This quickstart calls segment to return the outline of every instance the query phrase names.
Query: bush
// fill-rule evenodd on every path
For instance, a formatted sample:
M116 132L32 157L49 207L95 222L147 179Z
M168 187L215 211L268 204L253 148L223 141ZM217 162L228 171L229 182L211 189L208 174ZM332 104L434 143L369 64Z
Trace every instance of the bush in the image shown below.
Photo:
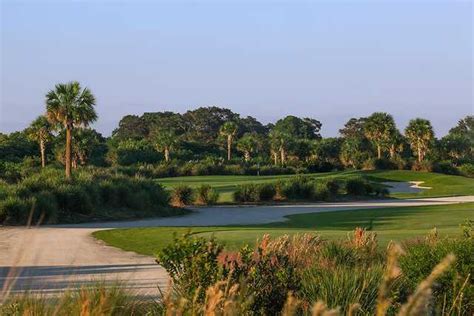
M274 184L270 183L264 183L266 184L262 184L258 185L257 189L260 202L261 201L268 201L273 200L274 197L276 193L276 189Z
M467 177L474 177L474 164L472 163L468 163L461 165L458 169L461 174Z
M173 281L174 289L182 296L190 300L197 299L201 302L204 297L204 293L207 288L218 280L219 272L218 262L217 258L222 251L223 246L217 242L215 238L207 239L200 237L192 237L191 234L186 234L181 237L174 236L172 243L158 251L157 258L157 262L165 268Z
M414 171L433 172L433 165L431 161L425 160L420 162L416 161L413 163L411 169Z
M35 194L34 215L34 220L35 222L41 219L43 223L52 224L57 223L58 219L58 207L57 200L54 194L50 192L43 191L36 195Z
M284 183L282 190L283 196L288 199L310 199L314 197L314 184L310 177L302 176L297 176L292 178Z
M2 223L9 224L23 223L26 224L31 211L32 211L33 201L30 199L26 200L13 196L9 196L4 200L0 202L0 219Z
M349 307L356 301L360 306L360 314L373 315L377 298L379 285L381 282L383 274L383 267L379 265L371 267L348 267L343 265L332 268L323 268L317 267L307 270L303 273L300 295L310 302L314 302L320 300L324 301L330 308L342 307L341 311L343 315L348 314Z
M331 196L331 193L326 183L320 182L316 182L314 186L313 197L313 199L317 200L324 201L328 200Z
M389 170L398 169L396 165L390 160L385 158L381 158L379 159L375 159L374 161L374 165L375 169L380 170Z
M346 180L345 187L347 194L356 196L360 196L367 195L370 193L371 189L370 184L365 180L362 178L358 177L356 178L351 178Z
M474 311L474 243L472 239L466 238L457 240L449 239L441 239L431 238L424 241L419 241L406 244L406 255L400 258L400 265L404 272L404 281L410 292L414 290L418 283L429 275L432 269L445 257L452 252L456 257L456 261L453 267L446 272L442 277L438 279L434 291L434 300L432 308L441 309L444 302L452 303L457 295L462 284L467 280L463 295L457 298L463 300L458 304L463 308L458 314L472 315Z
M196 189L196 202L197 204L206 205L211 205L216 203L219 197L219 193L209 185L202 185Z
M180 207L185 207L183 206L188 205L192 204L193 200L193 191L191 187L186 185L180 185L173 188L173 189L171 197L171 203L173 206Z
M324 180L323 183L327 188L327 189L332 196L336 196L339 192L340 188L340 183L335 179L326 179L328 180Z
M237 187L234 193L234 201L243 203L252 202L256 202L260 201L260 198L258 190L257 185L251 183L249 184L244 184L237 186Z
M433 164L433 172L441 173L451 175L459 175L460 173L459 171L451 162L447 161L441 161L443 162L438 162Z
M162 186L151 180L140 178L133 178L115 174L107 170L90 168L79 170L73 174L72 180L66 180L62 170L56 170L49 167L36 174L32 174L17 184L0 184L0 197L4 200L1 207L3 221L13 224L26 224L27 217L21 214L29 213L31 209L23 210L25 205L34 206L32 221L37 221L41 218L43 222L50 223L91 219L98 218L103 215L109 218L116 209L120 211L133 211L133 217L140 216L140 214L167 215L169 196ZM13 212L19 213L15 216Z

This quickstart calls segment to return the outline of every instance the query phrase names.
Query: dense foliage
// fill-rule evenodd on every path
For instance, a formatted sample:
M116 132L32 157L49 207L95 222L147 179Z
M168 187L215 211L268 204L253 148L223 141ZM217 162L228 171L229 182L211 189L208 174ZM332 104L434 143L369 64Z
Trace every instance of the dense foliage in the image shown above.
M251 117L244 118L228 109L213 107L206 107L188 111L183 114L171 112L146 113L141 116L128 115L121 120L111 137L106 138L92 129L74 123L70 138L71 164L73 169L83 165L111 166L115 168L128 168L130 174L148 173L156 177L216 174L273 174L300 173L338 170L346 168L365 169L409 169L472 176L472 165L474 161L474 119L471 115L463 119L443 138L436 139L430 122L419 118L412 120L406 128L404 135L399 131L391 115L384 113L375 113L366 118L351 118L340 131L340 138L321 138L322 123L312 118L285 117L272 124L264 125ZM24 131L0 135L0 163L20 163L30 156L39 162L65 164L68 134L66 129L52 125L39 117Z
M140 178L134 178L111 173L98 169L86 169L76 173L70 180L66 180L59 170L51 168L47 168L41 171L33 173L14 184L0 183L0 223L13 224L26 224L31 216L32 223L44 223L73 222L98 219L119 218L130 218L155 215L160 216L176 214L180 211L168 207L169 195L160 185L151 180Z
M271 239L267 234L254 248L246 246L235 252L230 252L214 238L208 239L187 234L179 238L175 236L174 241L157 253L158 262L166 268L174 281L162 311L170 313L180 306L183 314L204 314L213 295L219 293L221 305L215 304L216 310L225 311L227 304L232 304L235 313L254 315L277 315L283 311L283 315L310 314L314 302L324 302L329 310L337 308L343 314L383 315L399 313L403 315L441 314L471 315L474 310L473 250L474 240L468 235L454 239L444 239L430 233L427 238L405 243L402 247L391 243L385 251L378 247L375 233L358 228L344 240L328 242L313 234L287 236ZM287 308L292 302L294 310L289 314Z

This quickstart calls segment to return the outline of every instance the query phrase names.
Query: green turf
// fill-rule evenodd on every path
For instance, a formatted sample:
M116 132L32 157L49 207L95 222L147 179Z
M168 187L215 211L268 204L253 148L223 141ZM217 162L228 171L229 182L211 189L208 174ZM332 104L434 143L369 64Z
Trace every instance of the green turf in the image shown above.
M190 230L194 233L201 236L209 236L213 234L229 248L234 249L245 244L254 244L256 239L267 233L273 236L303 232L316 232L329 239L345 238L350 231L357 227L363 227L376 231L381 245L385 245L391 240L401 240L424 235L435 226L442 235L454 235L460 232L459 225L467 219L474 220L474 203L460 204L433 206L388 208L319 213L292 215L288 216L289 221L262 225L242 227L214 227L176 228L172 227L154 228L137 228L100 231L93 233L95 237L103 240L109 244L126 250L148 255L154 255L158 249L166 245L172 241L173 233L181 234Z
M394 170L396 171L348 171L321 173L309 174L309 176L318 178L341 177L347 177L357 175L367 177L371 180L379 182L392 181L424 181L423 186L428 186L433 188L417 193L406 193L394 194L393 197L402 198L445 196L474 194L474 179L460 176L455 176L433 173ZM278 176L198 176L180 177L156 179L166 187L171 188L181 184L185 184L194 187L204 184L209 185L217 189L221 196L219 202L224 203L232 201L232 195L237 185L247 183L256 183L273 182L282 179L288 179L296 175L282 175Z

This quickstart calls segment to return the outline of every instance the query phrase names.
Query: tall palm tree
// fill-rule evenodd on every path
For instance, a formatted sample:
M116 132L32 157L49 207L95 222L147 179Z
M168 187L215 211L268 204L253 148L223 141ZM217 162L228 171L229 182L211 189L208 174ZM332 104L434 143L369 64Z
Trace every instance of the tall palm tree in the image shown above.
M95 98L91 91L87 88L82 89L78 81L64 84L57 84L54 89L47 93L46 100L47 116L50 122L60 128L64 128L66 132L65 165L65 170L66 178L70 178L71 174L71 143L73 130L77 127L86 127L97 119L97 115L94 108L95 102Z
M154 128L150 133L150 137L155 146L156 150L163 152L165 157L165 161L168 162L170 159L170 152L176 145L178 141L178 138L174 130L168 129L158 128Z
M237 145L237 149L242 152L244 153L244 159L246 162L250 161L251 157L251 153L255 151L257 146L257 141L254 135L250 134L245 134L243 137L238 140Z
M40 150L41 166L44 168L46 164L45 149L46 151L46 144L51 141L52 137L53 137L52 132L52 126L48 120L45 116L39 116L32 122L26 132L29 139L38 142Z
M417 154L418 162L422 162L424 160L425 156L429 149L431 144L434 139L434 134L433 129L429 120L418 118L411 120L405 130L405 134L409 142L411 147Z
M227 160L231 160L231 153L233 140L235 135L236 135L238 128L237 124L231 121L228 121L221 126L220 130L220 134L226 137L227 139Z
M365 135L368 139L374 143L377 149L377 157L378 159L382 158L382 150L384 146L388 143L391 137L395 134L396 130L395 123L393 117L389 114L381 112L376 112L369 116L366 120L364 124L364 131Z

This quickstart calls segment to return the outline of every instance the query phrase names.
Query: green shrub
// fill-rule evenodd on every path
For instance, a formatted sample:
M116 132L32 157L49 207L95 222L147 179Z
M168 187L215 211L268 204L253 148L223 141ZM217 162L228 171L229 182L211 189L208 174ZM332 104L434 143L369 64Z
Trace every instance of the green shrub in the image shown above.
M136 216L142 214L167 215L169 196L162 186L151 180L140 178L133 178L115 174L107 170L89 168L76 171L71 180L65 180L62 170L47 168L36 174L32 174L17 184L0 184L0 195L4 201L9 197L11 198L6 207L10 210L8 220L9 224L26 224L26 219L19 207L13 205L35 202L32 220L36 221L41 218L45 222L51 223L65 221L75 221L79 219L96 218L100 213L110 217L116 208L121 212L125 210L141 211L132 215ZM18 210L18 216L13 216L13 209ZM3 211L2 222L8 219Z
M324 184L327 188L329 192L332 196L336 196L339 192L340 188L340 183L335 179L328 179L323 181Z
M190 186L184 185L180 185L173 188L173 189L171 197L171 202L173 206L179 207L183 207L183 206L192 204L193 200L193 190Z
M282 192L285 198L290 199L311 199L314 195L314 184L311 178L304 176L297 176L285 182L282 189Z
M329 199L330 199L331 195L332 195L326 183L321 182L317 182L314 184L313 199L321 201L325 201Z
M433 164L432 171L434 172L452 175L459 175L460 173L460 171L449 161L440 161L442 162L437 162Z
M275 184L269 183L266 183L258 185L257 189L258 191L258 196L260 201L268 201L273 200L274 196L275 196L276 192Z
M248 184L244 184L237 186L235 191L234 192L234 201L242 203L252 202L256 202L260 201L260 199L257 185L253 184L254 183L250 183Z
M59 213L58 206L56 197L52 192L43 191L35 195L34 214L34 220L35 222L42 218L42 223L52 224L57 223Z
M202 185L196 189L196 202L197 204L206 205L210 205L214 204L218 201L219 195L219 194L215 189L208 185Z
M217 242L214 237L207 239L200 237L193 237L190 233L178 238L175 234L172 243L158 251L157 256L157 262L164 267L173 281L174 290L178 292L183 297L192 300L197 298L202 301L206 289L217 281L219 276L218 255L222 252L223 246Z
M456 257L455 264L437 280L436 285L433 289L434 299L432 308L442 309L444 302L451 304L459 293L459 290L463 283L467 281L464 291L462 296L457 298L463 300L457 305L463 307L459 314L466 315L472 315L474 311L474 240L468 238L460 239L443 239L439 240L430 238L425 241L412 242L406 244L406 254L400 258L400 265L404 273L404 281L409 291L414 291L418 283L428 276L434 267L445 257L452 252Z
M64 213L75 213L87 215L92 213L94 208L93 203L90 198L85 191L83 187L71 185L72 184L63 184L58 187L55 193L57 198L59 210Z
M415 161L412 165L411 169L414 171L432 172L433 170L433 164L432 162L427 160L424 160L420 162L419 161Z
M357 196L362 196L367 195L371 192L368 192L369 186L367 182L367 181L362 178L358 177L354 178L351 178L346 180L345 187L347 194Z
M467 163L465 164L464 164L459 167L458 168L460 173L465 176L468 177L474 177L474 163Z
M380 170L390 170L397 169L397 166L389 159L383 158L379 158L381 159L375 159L374 161L374 165L375 169Z
M11 224L22 223L26 224L31 211L32 211L33 202L31 199L27 200L21 199L17 197L13 196L9 196L4 200L0 202L0 218L4 224Z
M360 305L360 314L373 315L375 308L378 292L379 284L381 283L383 272L383 267L379 265L371 267L357 267L337 266L333 268L326 268L314 267L303 272L301 289L299 293L306 301L311 302L322 300L331 308L341 307L342 314L347 314L349 307L356 302Z

